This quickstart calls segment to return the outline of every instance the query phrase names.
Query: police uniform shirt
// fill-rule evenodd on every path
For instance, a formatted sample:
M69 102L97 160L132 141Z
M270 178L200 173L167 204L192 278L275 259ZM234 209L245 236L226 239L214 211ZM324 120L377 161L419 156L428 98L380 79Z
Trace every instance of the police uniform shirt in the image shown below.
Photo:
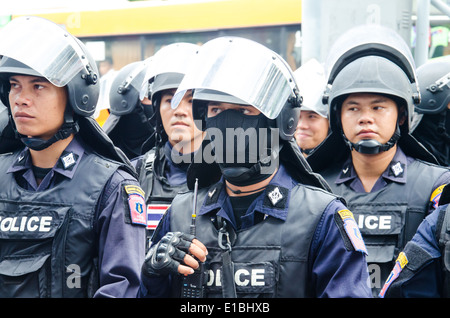
M96 208L97 217L94 227L98 241L100 287L93 297L135 297L139 287L140 271L145 255L145 227L132 225L124 222L124 213L130 213L124 210L128 204L123 200L122 189L124 184L138 186L137 180L128 173L120 169L113 174L105 187ZM22 151L17 160L6 173L14 173L16 180L21 187L31 191L38 191L53 188L60 178L71 179L77 171L78 163L82 160L85 146L80 138L75 137L62 154L56 165L52 168L38 186L32 171L32 162L30 154L27 148ZM76 195L77 185L73 186L73 195Z
M425 264L415 269L414 275L407 278L402 283L399 291L395 297L416 298L431 298L442 297L441 293L443 289L444 280L442 276L441 252L436 239L436 230L438 218L441 210L446 210L447 204L439 207L435 211L426 217L419 227L416 233L410 242L416 245L428 254L428 258ZM398 261L403 258L400 256L397 261L401 266L396 265L391 275L386 282L380 296L389 298L389 287L397 280L402 278L406 271L402 271L406 265L416 267L414 255L407 252L406 257L402 259L409 259L408 261L402 264Z
M313 289L313 294L317 297L330 297L334 298L347 297L371 297L369 288L366 283L368 279L367 265L364 254L359 252L349 253L344 245L344 241L334 220L335 212L347 208L337 199L330 203L324 212L315 231L314 239L310 248L309 262L311 285ZM289 193L283 193L285 199L283 208L273 208L267 202L271 192L263 191L250 206L245 215L241 217L241 229L252 227L257 221L266 217L273 217L286 221L290 198ZM224 185L209 191L215 191L220 188L216 203L201 207L197 214L198 216L210 213L218 209L216 216L221 216L230 222L236 230L236 223L229 198ZM143 277L143 285L140 292L140 297L167 297L169 278L151 278ZM282 165L279 169L266 188L272 189L283 188L289 191L297 184L290 176ZM157 236L153 238L153 242L158 242L166 233L171 231L170 226L170 216L171 208L160 224L161 228ZM356 285L355 282L365 282ZM223 178L218 184L224 182ZM259 217L262 212L264 217ZM308 208L300 206L298 208Z
M187 182L186 175L189 164L191 161L192 154L185 155L188 160L186 164L185 162L175 163L172 159L172 150L173 148L171 144L167 141L164 147L164 153L166 158L164 170L164 175L167 179L168 183L175 186L184 184ZM182 156L178 158L182 161ZM183 156L182 154L179 155Z
M417 160L405 154L399 146L391 162L387 168L376 182L370 192L376 192L383 188L390 182L395 182L401 184L406 184L407 180L407 171L408 165ZM361 193L366 192L353 166L351 158L350 156L343 166L340 174L335 181L336 185L344 184L355 192ZM436 181L433 187L433 190L444 184L450 183L450 171L447 171L440 176ZM430 212L437 207L438 196L435 200L435 203L428 212Z

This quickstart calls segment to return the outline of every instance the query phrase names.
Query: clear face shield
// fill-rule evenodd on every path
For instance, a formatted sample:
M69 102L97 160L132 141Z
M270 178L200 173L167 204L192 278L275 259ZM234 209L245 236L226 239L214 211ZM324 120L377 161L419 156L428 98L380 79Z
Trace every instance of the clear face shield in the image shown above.
M147 69L146 73L143 79L141 91L141 97L145 96L146 92L148 95L148 88L149 80L153 79L158 75L168 73L176 73L185 74L191 62L192 58L198 50L199 46L194 44L181 42L179 43L174 43L166 46L157 51L155 55L151 57L151 63Z
M0 32L0 55L9 57L25 64L39 73L54 85L60 87L67 85L83 68L87 69L88 59L83 52L76 39L55 23L39 17L20 17L13 20L4 27Z
M301 111L312 111L327 119L328 112L327 105L322 104L322 96L326 86L326 79L323 65L314 59L311 59L295 71L294 75L300 90L302 93L303 101Z
M233 96L247 104L255 107L270 119L275 119L279 114L296 87L295 79L292 72L286 62L275 53L262 45L246 39L233 37L221 37L205 43L200 49L180 85L172 100L172 108L176 108L187 91L191 89L200 89L216 91Z

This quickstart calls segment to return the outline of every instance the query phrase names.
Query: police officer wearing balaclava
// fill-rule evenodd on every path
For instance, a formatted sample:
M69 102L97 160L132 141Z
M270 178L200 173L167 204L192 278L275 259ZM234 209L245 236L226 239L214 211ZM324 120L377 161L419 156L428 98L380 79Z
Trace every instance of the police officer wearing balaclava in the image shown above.
M95 63L82 43L53 22L38 17L20 17L12 21L0 31L0 98L7 107L8 124L1 118L0 167L0 296L8 297L135 297L139 286L139 270L145 255L145 206L143 196L130 162L122 152L116 148L91 116L94 112L99 93L98 72Z
M327 192L328 187L321 177L311 172L293 138L301 104L301 98L291 70L280 56L258 43L241 38L225 37L209 41L201 47L191 69L186 74L171 103L175 108L186 93L193 89L193 116L207 133L206 139L210 141L196 156L188 171L188 185L194 190L177 195L156 230L142 270L143 287L140 296L155 297L334 297L370 297L364 245L352 215L339 198ZM208 271L208 277L201 283L192 283L199 274L193 274L200 264Z
M151 101L142 93L142 84L146 73L151 64L151 58L141 61L133 62L126 65L117 72L110 85L109 97L110 113L102 127L115 145L121 149L127 156L131 160L142 154L142 148L144 144L154 136L154 125L151 121L151 116L153 113L151 110Z
M176 109L172 109L170 104L174 94L199 47L194 44L181 42L171 44L162 48L152 57L143 80L141 95L148 95L152 105L147 106L148 114L154 128L154 134L148 136L148 140L143 143L141 150L143 154L131 161L139 174L139 181L146 194L146 199L148 215L148 237L150 238L159 221L174 197L178 192L187 190L186 177L187 169L196 150L201 146L204 134L194 123L192 113L192 94L188 94L182 101L180 107Z
M415 113L412 130L412 135L430 151L442 166L450 166L450 116L448 116L450 104L450 89L449 85L450 79L450 62L447 60L438 60L434 61L430 61L417 68L417 75L421 96L421 102L414 107Z
M426 215L436 207L443 186L450 181L450 170L436 165L436 159L409 134L414 103L419 103L419 94L413 61L407 44L392 30L374 24L351 29L335 42L327 61L328 77L328 88L325 94L325 100L329 105L330 126L332 131L325 141L308 156L308 161L313 169L325 178L335 194L343 196L358 223L368 250L368 261L373 295L377 296L392 267L397 256L411 238Z

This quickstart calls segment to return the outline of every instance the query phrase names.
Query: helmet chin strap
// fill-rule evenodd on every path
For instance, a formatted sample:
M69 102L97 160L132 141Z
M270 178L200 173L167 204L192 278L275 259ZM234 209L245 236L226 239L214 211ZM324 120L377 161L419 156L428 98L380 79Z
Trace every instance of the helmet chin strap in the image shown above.
M383 144L375 140L371 139L365 139L355 143L350 142L346 137L342 131L342 134L345 142L350 149L351 150L355 149L358 152L362 154L377 154L388 150L392 148L396 144L399 139L401 135L400 130L398 123L397 124L396 129L393 135L387 143Z
M78 123L74 120L73 116L70 110L67 111L67 106L64 116L64 123L54 136L50 139L46 140L40 138L28 137L24 135L18 133L16 129L16 133L24 145L33 150L38 151L44 150L56 142L67 138L73 134L75 134L79 131L79 127Z

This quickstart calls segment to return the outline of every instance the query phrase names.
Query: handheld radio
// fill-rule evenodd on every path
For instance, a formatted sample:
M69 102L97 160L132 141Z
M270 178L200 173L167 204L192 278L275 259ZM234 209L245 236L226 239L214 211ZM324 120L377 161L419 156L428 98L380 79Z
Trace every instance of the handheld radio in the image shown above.
M183 298L202 298L204 290L204 284L206 280L206 276L205 267L204 263L199 262L199 267L195 270L193 274L189 275L185 275L183 278L181 296ZM190 234L196 236L196 209L197 203L198 183L198 179L196 179L194 187L194 194L192 216L190 228Z

